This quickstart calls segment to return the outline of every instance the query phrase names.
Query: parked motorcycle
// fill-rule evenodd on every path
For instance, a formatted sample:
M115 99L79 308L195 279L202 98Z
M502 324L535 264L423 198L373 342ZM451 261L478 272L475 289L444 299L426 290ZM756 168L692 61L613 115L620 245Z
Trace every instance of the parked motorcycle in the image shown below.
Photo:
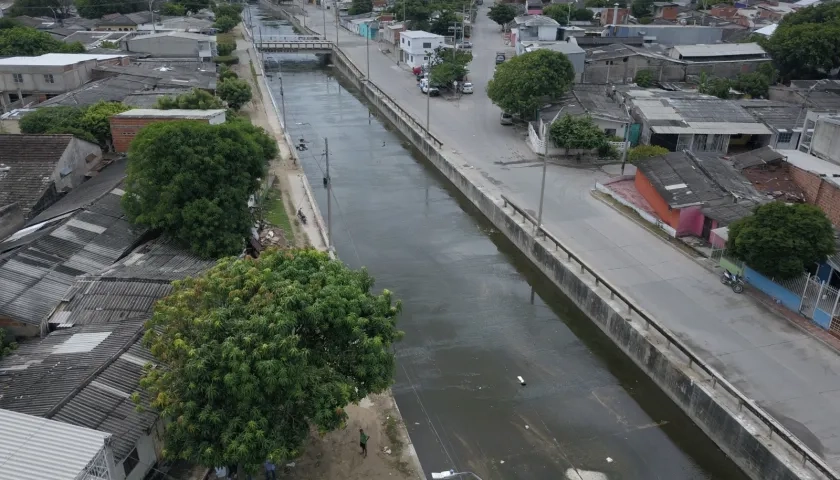
M739 275L731 273L725 269L722 275L721 274L720 280L722 284L730 286L735 293L742 293L744 289L744 285L743 281Z

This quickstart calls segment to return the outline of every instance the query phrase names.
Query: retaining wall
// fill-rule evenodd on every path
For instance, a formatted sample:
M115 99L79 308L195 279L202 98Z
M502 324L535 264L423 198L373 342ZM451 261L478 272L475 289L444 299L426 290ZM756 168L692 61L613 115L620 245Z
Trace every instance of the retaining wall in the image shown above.
M760 420L752 413L760 410L751 400L730 395L736 390L724 380L705 374L713 370L709 367L698 367L685 353L689 351L683 346L676 348L662 333L667 331L648 316L643 320L636 317L614 288L608 289L567 250L562 250L547 238L534 238L534 225L520 215L516 215L514 206L503 198L495 198L471 181L465 172L445 158L440 149L440 143L423 131L420 123L401 110L395 102L365 80L359 69L338 49L332 57L334 67L360 90L379 112L422 152L492 223L614 341L617 346L656 382L669 397L753 479L770 480L823 479L834 478L817 472L810 462L803 466L803 458L789 442L780 440L778 434L787 431L773 420ZM806 447L799 442L799 453Z

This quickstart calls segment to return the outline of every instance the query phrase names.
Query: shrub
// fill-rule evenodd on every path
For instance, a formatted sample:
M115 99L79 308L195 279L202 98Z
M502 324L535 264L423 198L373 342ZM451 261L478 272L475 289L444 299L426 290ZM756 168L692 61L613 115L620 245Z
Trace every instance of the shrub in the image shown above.
M228 56L218 56L213 58L213 60L216 64L229 65L239 64L239 58L235 56L230 55Z

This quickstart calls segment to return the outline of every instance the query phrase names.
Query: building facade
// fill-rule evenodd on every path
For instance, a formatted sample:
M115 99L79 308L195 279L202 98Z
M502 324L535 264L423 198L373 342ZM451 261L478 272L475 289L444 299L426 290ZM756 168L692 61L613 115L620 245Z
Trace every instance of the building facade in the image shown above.
M129 57L124 55L68 54L58 54L52 53L34 57L13 57L0 59L0 108L4 112L31 104L36 104L52 97L78 88L92 79L94 68L102 64L127 65Z
M150 124L167 121L193 120L215 125L225 122L225 110L221 109L211 110L182 110L178 109L168 110L146 109L134 109L112 116L110 120L112 135L116 152L127 152L130 145L134 138L141 129Z
M400 60L411 67L418 67L428 63L435 50L444 45L444 37L439 35L423 31L412 31L408 30L401 33L400 38Z
M203 61L210 61L217 53L217 42L215 36L173 31L168 32L136 36L125 42L127 51L133 53L144 53L159 57L190 58L198 58Z

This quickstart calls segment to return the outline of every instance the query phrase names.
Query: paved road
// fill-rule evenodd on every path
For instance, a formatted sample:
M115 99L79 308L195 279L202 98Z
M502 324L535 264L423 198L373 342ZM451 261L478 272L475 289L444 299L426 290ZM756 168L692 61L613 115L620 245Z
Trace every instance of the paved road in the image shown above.
M595 182L608 176L604 171L550 166L547 178L544 225L612 284L618 286L698 352L702 357L774 416L828 462L840 471L840 354L806 334L746 295L737 295L721 285L715 275L589 194ZM533 211L538 209L540 169L535 156L525 145L523 132L499 125L499 109L488 101L484 88L494 69L494 52L504 47L499 28L486 17L487 6L480 8L474 32L474 59L469 69L476 93L453 102L437 97L431 100L431 129L453 156L475 169L475 177L487 190L500 192ZM371 44L370 79L418 119L426 119L426 99L415 86L414 79ZM365 41L342 28L338 45L365 71ZM317 31L323 28L321 11L311 8L307 24ZM335 40L334 24L328 15L327 39Z
M745 480L745 475L633 364L594 325L566 301L549 293L556 290L484 219L467 207L426 163L415 158L398 136L369 114L368 107L313 62L282 66L288 118L292 137L308 141L308 148L299 154L322 210L326 212L325 193L320 181L324 164L322 137L329 138L334 201L332 205L335 244L342 260L353 266L365 265L377 280L377 288L387 288L405 302L399 325L407 334L396 347L398 368L393 393L426 473L453 468L475 470L483 479L589 480L569 468L605 473L608 480ZM524 375L528 386L520 386L516 375ZM530 302L530 285L536 289L535 303ZM359 470L358 478L374 478ZM276 95L280 85L271 82Z

